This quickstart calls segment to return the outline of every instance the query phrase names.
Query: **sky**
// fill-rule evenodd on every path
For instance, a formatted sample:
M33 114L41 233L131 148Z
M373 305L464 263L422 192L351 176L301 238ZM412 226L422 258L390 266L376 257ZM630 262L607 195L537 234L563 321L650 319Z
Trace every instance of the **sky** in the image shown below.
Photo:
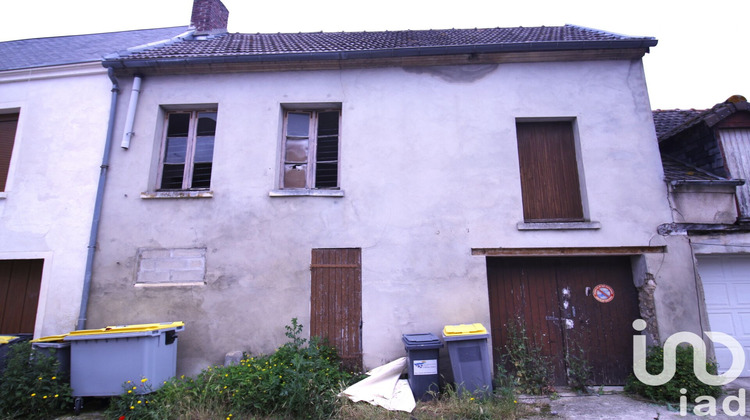
M375 2L347 0L223 0L229 11L228 31L246 33L366 31L535 26L553 26L572 24L628 35L655 37L659 43L643 58L652 109L706 109L738 93L750 98L750 43L746 42L750 16L750 0L566 0L379 0ZM192 0L130 0L126 2L107 0L4 0L0 21L0 41L186 25L190 23Z

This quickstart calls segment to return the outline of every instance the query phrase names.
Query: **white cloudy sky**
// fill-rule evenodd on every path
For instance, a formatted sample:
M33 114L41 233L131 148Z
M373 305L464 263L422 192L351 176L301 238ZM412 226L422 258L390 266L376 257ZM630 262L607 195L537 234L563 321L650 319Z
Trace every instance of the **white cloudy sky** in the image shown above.
M750 0L569 0L565 1L545 0L380 0L376 2L349 0L222 0L230 11L229 28L231 32L369 31L386 30L530 26L574 24L628 35L656 37L659 42L644 59L652 108L708 108L734 94L750 95L750 52L747 35L750 24ZM125 2L108 0L5 0L0 18L0 41L30 38L185 25L190 23L192 0L129 0Z

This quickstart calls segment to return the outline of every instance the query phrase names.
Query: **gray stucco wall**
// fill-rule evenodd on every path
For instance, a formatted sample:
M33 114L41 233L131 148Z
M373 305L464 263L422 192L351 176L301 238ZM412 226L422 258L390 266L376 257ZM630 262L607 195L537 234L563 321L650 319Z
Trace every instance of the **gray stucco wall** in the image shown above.
M362 248L363 359L368 369L403 355L401 333L432 332L438 335L445 324L480 322L490 327L485 258L471 255L471 248L651 246L658 225L671 220L641 62L637 60L515 64L412 69L390 68L331 71L220 74L196 76L155 76L144 79L131 149L114 148L99 239L89 314L90 326L174 320L185 321L186 329L181 335L178 370L186 374L222 360L226 351L270 352L285 341L283 327L294 317L309 326L310 302L310 254L312 248L351 247ZM516 224L523 220L515 130L515 118L562 118L574 118L586 207L589 218L602 226L596 230L519 231ZM342 103L341 184L345 197L272 197L268 194L277 186L282 107L286 103ZM163 105L219 104L211 199L142 199L141 192L153 191L160 151ZM141 250L167 248L205 249L205 286L134 287ZM116 133L123 133L124 112L120 114ZM119 106L125 110L128 99L124 94Z

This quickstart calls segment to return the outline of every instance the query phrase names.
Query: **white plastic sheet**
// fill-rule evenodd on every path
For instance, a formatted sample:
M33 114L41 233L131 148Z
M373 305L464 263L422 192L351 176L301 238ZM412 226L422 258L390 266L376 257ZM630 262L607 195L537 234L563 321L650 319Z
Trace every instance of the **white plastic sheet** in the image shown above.
M403 357L367 372L369 376L361 381L349 387L340 394L355 402L364 401L387 409L391 411L401 411L410 412L414 410L416 403L407 380L399 378L407 365L407 358Z

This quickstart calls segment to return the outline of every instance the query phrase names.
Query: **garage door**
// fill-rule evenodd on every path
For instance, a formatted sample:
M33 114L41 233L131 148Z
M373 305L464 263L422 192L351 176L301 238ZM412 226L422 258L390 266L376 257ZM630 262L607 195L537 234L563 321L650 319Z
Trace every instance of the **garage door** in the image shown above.
M518 321L525 324L530 339L553 363L555 385L566 385L568 365L565 354L581 354L592 369L592 380L598 385L623 385L632 370L632 322L639 317L637 292L632 280L632 271L629 257L555 257L487 258L492 338L495 360L499 360L508 341L507 326ZM605 285L614 293L604 302L596 299L593 292L598 285Z
M738 255L698 256L698 268L702 280L707 311L711 330L723 332L732 336L740 342L745 350L746 361L750 361L750 256ZM720 373L724 372L731 366L732 360L729 350L725 347L718 345L715 350ZM746 363L741 377L750 377L750 363Z

